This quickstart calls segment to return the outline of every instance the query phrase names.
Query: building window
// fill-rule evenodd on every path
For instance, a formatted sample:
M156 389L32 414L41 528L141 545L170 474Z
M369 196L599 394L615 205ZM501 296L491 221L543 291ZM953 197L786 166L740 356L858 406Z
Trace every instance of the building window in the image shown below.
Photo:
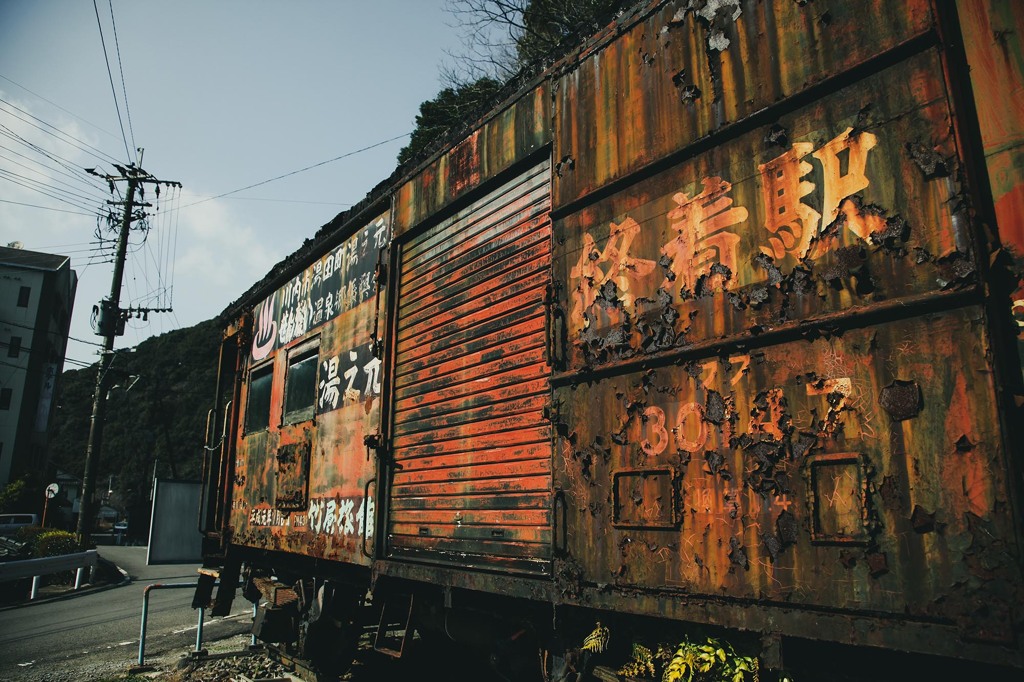
M19 290L17 305L17 307L27 308L28 307L31 290L31 288L27 286L21 286Z
M271 393L273 374L273 364L270 363L251 371L249 381L245 419L245 432L250 433L267 429L269 424Z
M15 358L19 356L21 349L21 337L11 336L8 347L8 357Z
M288 366L285 381L284 410L283 423L291 424L312 419L314 414L318 362L319 338L312 344L306 344L289 353Z
M0 388L0 409L9 411L12 397L12 388Z

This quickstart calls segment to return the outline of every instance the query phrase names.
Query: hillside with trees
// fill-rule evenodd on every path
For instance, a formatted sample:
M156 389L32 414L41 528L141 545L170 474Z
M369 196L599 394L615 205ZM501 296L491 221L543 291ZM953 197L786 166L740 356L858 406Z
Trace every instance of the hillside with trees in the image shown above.
M97 491L102 495L111 481L115 506L125 509L132 518L145 518L148 513L150 487L154 470L158 476L185 479L200 479L206 414L213 401L221 324L216 320L210 320L192 327L173 331L147 340L132 349L117 350L110 370L113 374L109 395L101 456L97 468ZM90 424L96 367L65 372L62 376L58 406L51 430L50 445L50 466L81 478Z

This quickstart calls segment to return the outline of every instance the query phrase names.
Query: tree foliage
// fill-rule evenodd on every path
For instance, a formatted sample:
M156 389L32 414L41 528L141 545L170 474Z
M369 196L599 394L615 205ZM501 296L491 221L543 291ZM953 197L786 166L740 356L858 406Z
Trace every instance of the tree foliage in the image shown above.
M25 478L8 483L0 493L0 513L6 513L33 512L36 506L32 493L34 491Z
M462 50L451 55L459 65L453 71L474 78L481 74L505 81L521 71L530 71L543 67L562 56L613 20L617 14L637 0L449 0L447 7L462 34Z
M450 53L451 63L442 68L442 81L448 84L435 98L422 103L409 144L400 151L398 161L400 165L419 157L448 131L466 126L492 106L507 82L522 74L528 74L551 63L607 24L625 7L635 0L448 0L447 8L462 36L461 49Z
M399 152L398 160L399 164L404 164L419 156L435 141L451 128L467 122L477 115L492 102L503 84L491 77L483 77L473 82L459 86L445 88L433 99L423 102L416 117L416 127L412 134L409 144Z

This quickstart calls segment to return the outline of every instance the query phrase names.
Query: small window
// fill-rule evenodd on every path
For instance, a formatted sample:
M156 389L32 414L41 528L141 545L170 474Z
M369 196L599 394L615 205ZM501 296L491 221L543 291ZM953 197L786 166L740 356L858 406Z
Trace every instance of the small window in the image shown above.
M290 424L313 419L316 395L316 385L318 362L318 340L316 345L306 345L289 354L289 362L285 382L284 409L283 423Z
M19 356L21 349L21 337L12 336L9 343L8 348L8 357L15 358Z
M267 429L269 425L271 393L273 374L273 364L271 363L251 371L247 399L245 421L245 433L250 433Z
M9 411L12 397L12 388L0 388L0 409Z
M27 308L28 307L31 290L31 288L27 286L21 286L19 290L18 300L17 303L17 307Z

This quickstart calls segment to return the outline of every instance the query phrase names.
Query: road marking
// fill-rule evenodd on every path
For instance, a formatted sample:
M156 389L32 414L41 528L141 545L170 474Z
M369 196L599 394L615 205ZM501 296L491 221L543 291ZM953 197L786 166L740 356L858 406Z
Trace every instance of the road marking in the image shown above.
M18 663L19 668L20 667L27 667L32 666L35 662L34 660L29 662L23 663Z
M242 617L248 617L252 615L247 611L245 612L237 613L224 617L208 620L203 623L204 627L212 624ZM192 625L182 629L172 631L172 634L182 634L191 631L196 631L199 625Z

